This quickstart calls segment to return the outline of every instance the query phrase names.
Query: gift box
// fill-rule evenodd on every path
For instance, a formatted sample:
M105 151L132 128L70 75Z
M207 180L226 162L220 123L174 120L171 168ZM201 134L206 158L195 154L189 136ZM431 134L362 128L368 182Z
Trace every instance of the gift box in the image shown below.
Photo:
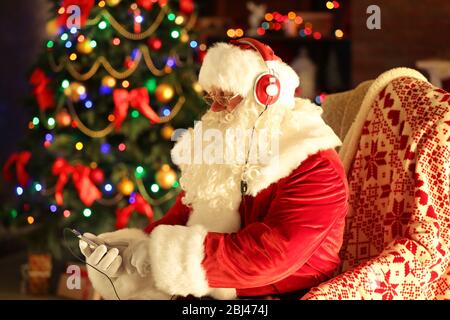
M27 292L31 294L35 294L40 295L48 294L51 274L52 268L52 259L50 254L44 253L38 253L34 254L30 254L28 257L28 263Z
M95 291L88 277L87 269L85 265L77 264L68 264L66 269L66 273L61 274L58 285L57 295L61 297L72 299L83 300L96 300L100 299L100 295Z

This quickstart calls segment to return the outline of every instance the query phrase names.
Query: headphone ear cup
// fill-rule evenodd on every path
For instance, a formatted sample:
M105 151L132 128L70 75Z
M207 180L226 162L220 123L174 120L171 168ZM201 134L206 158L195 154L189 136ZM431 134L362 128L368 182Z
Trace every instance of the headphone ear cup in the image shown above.
M257 78L255 82L254 93L255 99L257 103L263 106L270 105L276 103L279 97L280 93L280 82L278 78L272 74L268 73L263 73Z

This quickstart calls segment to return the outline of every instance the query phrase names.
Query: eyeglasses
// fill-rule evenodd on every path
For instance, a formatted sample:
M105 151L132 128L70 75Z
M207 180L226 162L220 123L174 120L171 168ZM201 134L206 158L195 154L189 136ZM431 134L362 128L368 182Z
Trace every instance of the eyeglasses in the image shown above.
M239 94L231 95L215 95L208 93L203 96L203 100L209 105L211 105L215 102L216 102L220 105L225 106L229 104L231 100L239 96Z

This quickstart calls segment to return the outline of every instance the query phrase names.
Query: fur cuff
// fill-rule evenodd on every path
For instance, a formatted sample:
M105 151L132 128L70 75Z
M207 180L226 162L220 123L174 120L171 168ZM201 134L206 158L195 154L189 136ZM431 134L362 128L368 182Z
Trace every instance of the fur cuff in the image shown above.
M230 299L235 297L235 289L213 289L209 287L205 271L202 266L202 262L204 259L204 241L208 231L203 227L199 225L189 227L179 226L160 225L154 229L150 235L150 246L149 244L152 273L155 284L157 288L171 295L179 295L183 296L192 295L199 297L210 295L218 299Z

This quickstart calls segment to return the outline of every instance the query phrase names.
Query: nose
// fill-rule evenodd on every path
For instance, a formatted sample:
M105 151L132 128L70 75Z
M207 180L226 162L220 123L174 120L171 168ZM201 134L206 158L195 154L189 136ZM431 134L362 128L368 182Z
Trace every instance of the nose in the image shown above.
M211 106L211 110L214 112L219 112L225 110L226 108L227 107L223 106L215 101L214 101Z

